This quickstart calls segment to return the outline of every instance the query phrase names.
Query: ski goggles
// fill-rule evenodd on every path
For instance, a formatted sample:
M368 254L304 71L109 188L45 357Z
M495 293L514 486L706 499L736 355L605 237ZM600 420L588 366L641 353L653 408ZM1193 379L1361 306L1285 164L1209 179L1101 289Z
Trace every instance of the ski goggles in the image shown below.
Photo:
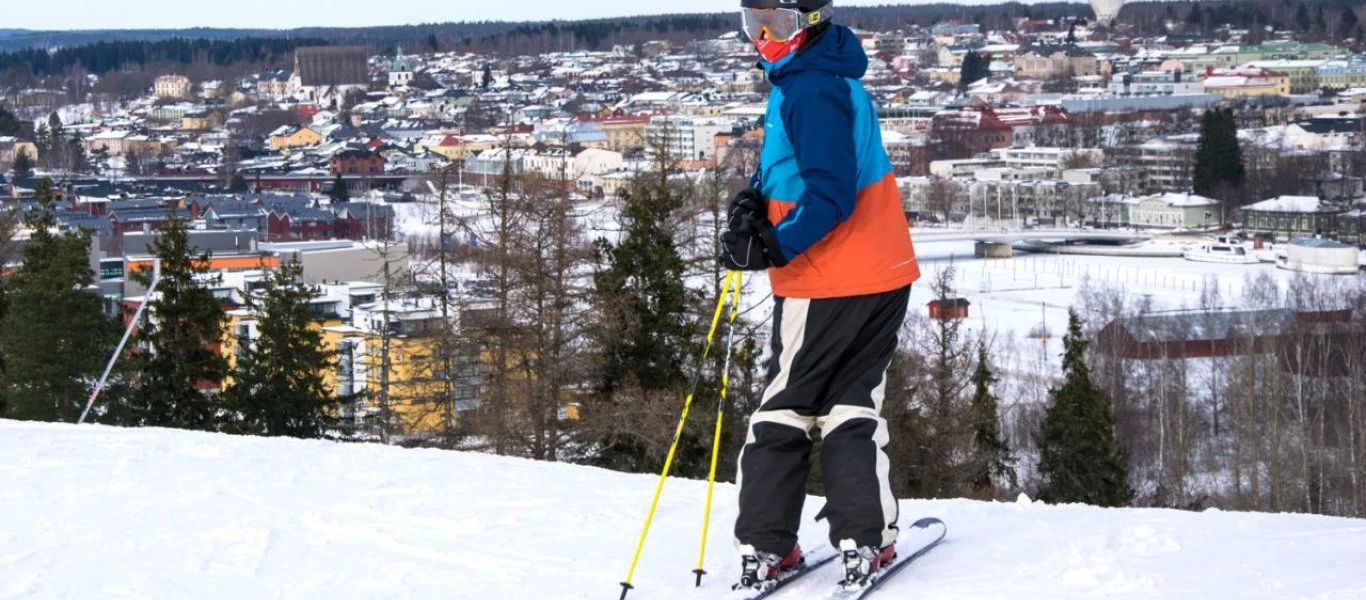
M777 8L743 8L742 12L744 33L754 42L765 38L780 42L788 41L805 29L829 20L833 13L832 6L827 6L820 10L807 13L795 9Z

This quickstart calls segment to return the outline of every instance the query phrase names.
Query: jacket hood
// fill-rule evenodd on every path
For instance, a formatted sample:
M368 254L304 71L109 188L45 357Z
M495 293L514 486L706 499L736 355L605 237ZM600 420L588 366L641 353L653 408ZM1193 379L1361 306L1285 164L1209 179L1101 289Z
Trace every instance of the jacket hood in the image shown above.
M853 31L842 25L833 25L825 33L803 50L775 63L770 63L761 59L760 64L768 75L771 82L776 85L782 85L782 79L797 73L812 71L827 72L841 77L858 80L863 78L867 71L869 61L860 41Z

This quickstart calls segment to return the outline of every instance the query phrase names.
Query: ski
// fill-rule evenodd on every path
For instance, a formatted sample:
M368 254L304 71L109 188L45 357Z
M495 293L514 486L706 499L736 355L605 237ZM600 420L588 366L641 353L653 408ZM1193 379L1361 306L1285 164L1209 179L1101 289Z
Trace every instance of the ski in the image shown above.
M785 574L758 590L747 590L743 589L733 591L727 600L761 600L767 598L776 593L788 585L832 562L840 557L839 553L828 554L824 553L811 552L803 555L803 565Z
M937 526L940 530L938 536L930 541L919 546L911 546L915 550L907 555L900 555L888 566L880 570L871 577L865 586L857 590L847 591L839 589L832 595L832 599L845 600L862 600L869 597L879 589L881 585L918 559L926 554L943 541L947 533L947 525L938 518L929 517L920 519L912 525L912 529L929 529ZM899 552L906 549L898 546Z

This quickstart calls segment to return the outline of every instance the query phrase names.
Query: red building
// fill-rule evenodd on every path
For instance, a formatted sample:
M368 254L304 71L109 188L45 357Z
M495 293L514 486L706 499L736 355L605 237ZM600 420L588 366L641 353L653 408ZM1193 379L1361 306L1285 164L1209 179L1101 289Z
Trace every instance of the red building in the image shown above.
M321 209L301 209L297 210L271 210L267 216L267 240L272 241L304 241L336 239L343 236L337 236L337 219L332 211Z
M393 209L367 204L357 204L329 209L313 208L271 209L266 218L266 240L276 242L291 241L387 239L391 233L393 221Z
M1346 326L1352 324L1353 310L1298 312L1287 309L1207 312L1139 316L1117 319L1108 324L1096 336L1096 349L1101 353L1120 358L1144 360L1222 357L1262 354L1308 343L1311 338L1330 338L1340 334L1334 332L1335 326Z
M334 176L338 174L349 175L382 175L385 171L385 159L380 153L367 150L348 149L334 154L329 160L329 172Z
M1055 106L1011 107L996 108L983 104L977 104L937 113L932 120L931 133L941 146L937 158L966 158L995 149L1028 144L1057 145L1065 135L1071 122L1066 112Z
M971 303L967 300L962 298L953 298L955 299L937 300L932 301L928 304L929 310L929 315L931 319L944 321L968 319L969 315L969 308Z

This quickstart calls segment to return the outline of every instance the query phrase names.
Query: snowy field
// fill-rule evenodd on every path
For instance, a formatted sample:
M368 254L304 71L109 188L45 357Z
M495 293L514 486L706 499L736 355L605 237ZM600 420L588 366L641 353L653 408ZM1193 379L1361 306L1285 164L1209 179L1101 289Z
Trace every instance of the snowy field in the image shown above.
M973 257L973 243L930 243L916 245L924 276L913 290L911 310L926 314L928 302L934 298L930 285L936 272L952 264L957 272L956 286L960 295L972 302L969 328L990 331L998 342L1005 338L1044 354L1052 366L1060 365L1062 336L1066 329L1068 309L1078 304L1078 293L1088 286L1094 289L1112 288L1120 291L1131 306L1150 300L1154 312L1176 312L1201 309L1201 295L1207 286L1218 291L1217 309L1240 309L1245 282L1266 273L1279 283L1284 291L1297 276L1338 285L1361 284L1363 276L1303 275L1280 269L1269 263L1247 265L1194 262L1179 258L1148 258L1081 255L1017 254L1015 258L986 260ZM1052 336L1045 350L1037 340L1026 337L1037 327L1044 327Z
M463 453L154 430L0 422L0 581L0 599L524 599L547 600L616 599L654 483L653 477ZM949 522L948 541L883 590L879 597L927 600L998 599L1366 599L1359 558L1366 555L1366 521L1311 516L1045 506L1040 504L907 500L901 505L906 520L933 514ZM719 486L703 589L692 587L705 485L690 481L670 481L630 597L639 600L722 598L739 571L729 541L736 493L731 486ZM824 598L837 566L777 595L780 600ZM826 526L812 521L819 503L808 502L803 545L821 549Z

